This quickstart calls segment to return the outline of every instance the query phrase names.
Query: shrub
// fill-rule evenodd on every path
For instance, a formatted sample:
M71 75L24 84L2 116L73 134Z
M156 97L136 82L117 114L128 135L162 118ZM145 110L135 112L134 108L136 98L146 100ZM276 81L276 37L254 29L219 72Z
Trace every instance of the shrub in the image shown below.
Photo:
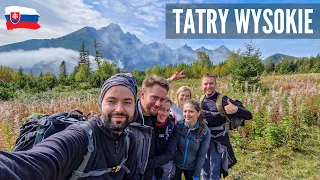
M282 124L276 124L268 123L265 130L264 131L264 138L265 136L267 146L272 147L277 147L282 146L286 139L286 126Z

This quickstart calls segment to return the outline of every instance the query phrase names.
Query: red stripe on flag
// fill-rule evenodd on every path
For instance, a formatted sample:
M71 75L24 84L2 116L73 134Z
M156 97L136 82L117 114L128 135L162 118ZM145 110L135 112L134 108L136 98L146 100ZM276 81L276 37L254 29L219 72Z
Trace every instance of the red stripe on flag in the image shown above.
M6 24L8 30L12 30L18 28L23 28L35 30L40 28L40 25L36 22L20 22L16 24L14 24L10 21L7 21Z

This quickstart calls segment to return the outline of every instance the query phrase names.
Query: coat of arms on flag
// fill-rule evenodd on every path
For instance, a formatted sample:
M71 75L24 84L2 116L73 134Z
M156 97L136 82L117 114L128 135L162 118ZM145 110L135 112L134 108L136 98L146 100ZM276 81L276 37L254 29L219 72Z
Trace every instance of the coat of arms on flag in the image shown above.
M6 24L8 30L12 30L18 28L23 28L36 30L36 29L40 28L40 25L38 23L39 18L40 16L36 10L35 9L17 6L10 6L5 8L5 12Z

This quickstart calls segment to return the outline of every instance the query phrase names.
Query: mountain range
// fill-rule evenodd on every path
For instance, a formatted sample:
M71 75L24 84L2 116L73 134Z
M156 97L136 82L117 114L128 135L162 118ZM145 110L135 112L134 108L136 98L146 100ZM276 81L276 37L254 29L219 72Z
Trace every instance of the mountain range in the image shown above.
M103 58L115 62L120 67L126 70L130 71L136 68L143 70L150 66L176 64L183 62L188 64L192 62L196 59L198 51L206 52L209 56L213 64L217 64L227 59L231 51L223 45L216 49L211 50L204 47L194 50L186 44L179 48L173 49L162 43L155 42L148 44L143 43L139 38L129 32L125 33L118 24L111 23L107 27L103 27L97 30L92 27L85 27L64 36L58 38L46 39L33 39L21 42L0 46L0 52L20 51L22 50L28 52L37 50L51 48L60 48L72 50L78 53L82 40L89 50L90 55L94 56L93 40L96 40L100 45L99 49L102 50ZM56 75L59 70L59 66L56 66L62 62L61 56L59 59L43 59L39 56L34 58L33 62L28 62L32 64L23 70L27 71L31 68L34 73L39 73L40 70L47 71L53 71ZM67 61L67 65L74 66L77 60L75 57L73 60L62 59ZM10 64L14 64L12 68L16 69L20 62L14 63L11 60ZM69 71L73 69L73 67L68 67ZM21 61L23 61L23 57L21 57Z
M292 60L299 59L299 57L296 57L283 54L279 53L276 53L270 56L263 60L265 61L262 61L266 64L272 61L276 64L280 62L285 58Z
M82 40L89 50L92 64L94 64L93 59L94 54L93 41L95 40L100 44L99 48L101 51L104 59L115 62L117 66L125 70L130 71L137 69L145 70L148 66L176 64L183 62L188 64L193 62L197 57L197 52L201 51L208 54L213 64L215 65L226 60L231 52L226 46L222 45L218 48L213 50L202 47L194 50L186 44L179 48L173 49L162 43L155 42L148 44L143 43L139 38L129 32L125 33L118 24L111 23L107 26L99 29L98 30L92 27L85 27L64 36L58 38L44 39L33 39L21 42L0 46L0 65L8 66L17 70L21 65L26 73L32 70L34 74L39 74L41 70L45 72L49 71L55 74L59 74L59 65L62 60L66 61L67 70L68 74L72 71L78 60L78 53ZM285 57L296 58L294 57L277 53L265 59L265 62L270 61L279 62ZM97 67L92 66L94 70Z

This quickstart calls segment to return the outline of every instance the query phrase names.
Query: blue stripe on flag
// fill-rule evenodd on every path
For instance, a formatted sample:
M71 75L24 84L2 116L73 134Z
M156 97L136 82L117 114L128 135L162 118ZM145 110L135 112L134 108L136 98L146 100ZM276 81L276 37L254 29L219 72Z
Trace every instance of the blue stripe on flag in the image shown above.
M37 15L21 15L20 13L21 18L20 16L20 21L25 22L37 22L39 18L39 16ZM10 15L5 15L6 20L9 21L10 21Z

